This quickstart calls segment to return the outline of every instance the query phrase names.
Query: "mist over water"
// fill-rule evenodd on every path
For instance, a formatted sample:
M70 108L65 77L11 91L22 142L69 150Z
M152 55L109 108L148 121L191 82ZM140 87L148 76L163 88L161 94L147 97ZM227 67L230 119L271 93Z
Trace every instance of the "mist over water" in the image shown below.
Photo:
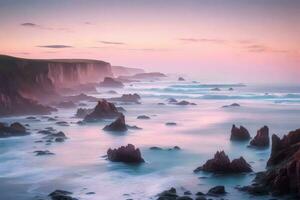
M124 133L116 133L106 132L101 129L110 122L109 120L90 124L80 125L75 123L81 119L75 118L76 109L60 109L50 116L58 116L58 121L67 121L71 126L59 126L37 115L38 121L26 119L27 116L3 118L4 122L19 122L30 125L31 135L19 137L0 139L0 191L3 199L37 199L45 196L56 189L62 189L74 192L74 196L83 199L95 200L144 199L155 199L155 195L162 191L171 187L176 187L181 195L187 188L194 194L199 191L206 192L210 188L217 185L225 185L227 192L226 199L251 199L250 195L237 191L234 187L238 185L249 185L254 177L254 173L246 174L220 176L202 172L195 174L193 170L204 163L208 159L212 158L216 151L223 150L233 159L242 156L250 163L254 172L264 171L271 149L258 150L247 147L248 143L231 142L229 138L232 124L245 126L253 138L258 129L265 125L269 126L271 134L275 133L281 136L299 127L300 106L300 89L292 86L277 87L234 84L207 84L189 81L180 82L166 79L161 81L150 82L144 81L126 84L124 89L116 90L119 94L107 94L105 89L98 88L98 93L88 94L97 97L106 98L119 96L123 93L137 93L142 97L141 104L121 105L125 110L126 124L139 126L143 130L130 130ZM133 144L140 149L146 162L138 166L109 162L104 157L108 148L129 144ZM49 145L33 142L40 139L41 135L35 132L49 126L64 132L69 139L62 143L53 143ZM185 100L198 104L183 106L168 104L166 99L171 97L180 100ZM48 156L36 156L32 151L46 149L56 154ZM174 151L165 150L161 151L148 149L153 146L168 148L179 146L182 150ZM138 115L148 115L151 119L146 120L136 119ZM237 102L242 107L221 107ZM178 126L166 126L165 122L175 122ZM91 109L95 106L96 102L86 102ZM270 199L269 195L255 198L258 199ZM212 91L217 87L221 91ZM96 194L86 194L93 191ZM233 87L233 91L228 90Z

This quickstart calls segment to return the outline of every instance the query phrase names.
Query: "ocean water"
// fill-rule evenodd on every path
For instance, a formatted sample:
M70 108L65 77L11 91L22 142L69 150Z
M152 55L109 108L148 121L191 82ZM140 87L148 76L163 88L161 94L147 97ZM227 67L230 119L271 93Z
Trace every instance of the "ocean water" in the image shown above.
M130 130L124 133L116 133L106 132L101 129L111 121L106 121L84 125L76 124L80 119L74 118L77 109L60 109L50 116L58 116L58 120L67 121L71 126L58 126L53 122L49 122L40 116L36 116L40 121L25 119L29 116L2 118L1 122L13 122L17 121L29 124L31 134L27 136L0 139L0 199L22 200L43 198L56 189L61 189L73 192L73 196L85 200L156 199L156 194L171 187L176 187L180 195L186 190L190 190L194 194L199 191L206 193L210 187L223 184L228 192L224 198L233 200L248 199L253 199L250 195L237 191L234 187L238 185L249 185L254 177L254 173L234 175L216 175L202 172L195 174L193 170L204 163L207 159L211 159L217 150L224 150L231 159L243 156L251 165L255 173L264 170L270 153L270 148L262 150L247 148L248 143L231 142L229 138L232 124L245 126L250 132L253 137L257 130L264 125L269 125L271 135L275 133L281 136L296 128L300 128L300 88L293 86L267 86L235 84L205 84L197 82L162 80L163 81L128 83L123 90L115 90L120 94L112 95L104 92L110 89L98 89L98 93L89 95L106 98L126 93L137 93L141 95L141 104L125 105L120 105L126 109L125 115L127 124L140 126L143 130ZM108 148L129 144L133 144L140 149L146 162L140 165L131 165L109 162L104 157ZM69 139L62 143L53 143L49 145L34 142L44 137L36 131L50 126L65 133ZM171 96L179 100L185 100L198 104L185 106L173 105L166 103ZM153 146L165 148L170 148L176 145L182 149L178 151L158 151L148 149ZM34 150L48 150L56 154L49 156L35 156ZM139 115L147 115L152 118L148 120L139 120L135 118ZM239 103L242 107L226 108L221 107L234 103ZM176 122L178 126L166 126L165 122ZM255 198L263 200L270 199L269 195ZM86 102L89 107L94 107L96 103ZM217 87L222 91L211 91ZM86 194L92 191L96 194ZM234 90L228 91L231 86ZM157 105L164 102L166 105Z

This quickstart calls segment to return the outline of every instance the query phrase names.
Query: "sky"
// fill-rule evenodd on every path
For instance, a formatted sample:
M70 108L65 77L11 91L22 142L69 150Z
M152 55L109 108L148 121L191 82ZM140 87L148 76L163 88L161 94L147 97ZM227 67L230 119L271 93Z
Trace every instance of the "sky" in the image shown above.
M103 60L109 62L113 65L142 68L148 71L158 71L166 73L177 73L190 76L201 81L212 82L272 83L300 84L300 0L111 0L107 1L97 0L0 0L0 54L4 54L28 58L81 58Z

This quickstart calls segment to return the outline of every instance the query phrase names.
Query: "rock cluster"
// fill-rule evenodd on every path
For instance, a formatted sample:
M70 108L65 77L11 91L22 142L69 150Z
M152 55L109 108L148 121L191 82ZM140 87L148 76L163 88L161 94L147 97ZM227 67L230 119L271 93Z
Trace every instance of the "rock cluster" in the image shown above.
M104 119L109 119L114 118L120 115L120 113L117 109L114 104L109 102L104 99L99 101L98 102L98 103L94 109L91 113L86 115L84 119L84 121L89 122L98 121Z
M256 147L268 147L270 145L269 132L269 128L266 126L263 127L257 131L257 133L255 137L250 141L250 145Z
M120 148L114 149L108 149L107 154L108 160L115 162L134 163L140 163L144 162L144 159L142 158L140 150L133 145L131 144L126 145L128 146L121 146Z
M234 125L233 124L231 131L231 135L230 140L237 141L247 141L251 139L250 135L248 131L245 127L241 126L239 127L241 128L239 128Z
M237 159L235 159L230 162L230 160L224 151L218 152L220 151L217 151L213 159L208 160L204 165L194 170L194 172L203 171L211 172L216 173L235 173L250 172L252 171L251 166L247 163L243 157L241 157Z
M9 126L4 123L1 123L0 121L0 138L3 137L21 136L22 136L30 134L26 131L26 130L25 126L17 122L13 123Z

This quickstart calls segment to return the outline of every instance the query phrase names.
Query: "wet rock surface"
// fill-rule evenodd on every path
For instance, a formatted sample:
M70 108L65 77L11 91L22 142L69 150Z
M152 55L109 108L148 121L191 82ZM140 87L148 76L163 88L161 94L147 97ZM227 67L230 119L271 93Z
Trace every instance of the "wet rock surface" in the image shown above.
M104 99L99 101L98 102L98 103L92 112L85 117L84 120L86 122L90 122L99 121L103 119L111 119L119 116L120 114L120 113L117 109L114 104L109 102Z
M248 131L245 127L241 126L239 127L241 128L239 128L234 125L233 124L231 131L231 133L230 140L235 141L247 141L251 139L250 135Z
M115 162L134 163L143 163L144 161L144 159L142 158L140 150L133 145L131 144L126 145L128 146L122 146L116 149L108 149L107 154L108 161L109 160Z
M255 137L250 141L250 145L256 147L260 147L260 148L264 147L268 147L270 145L269 132L269 128L266 126L263 127L257 131L257 133Z
M231 161L225 153L224 151L217 151L213 159L208 160L204 165L195 169L194 172L204 171L208 172L219 173L235 173L252 172L251 166L247 163L243 157L238 158Z
M24 136L29 134L26 129L23 125L17 122L10 124L12 125L6 125L5 123L1 123L0 121L0 138L8 137L19 136Z

